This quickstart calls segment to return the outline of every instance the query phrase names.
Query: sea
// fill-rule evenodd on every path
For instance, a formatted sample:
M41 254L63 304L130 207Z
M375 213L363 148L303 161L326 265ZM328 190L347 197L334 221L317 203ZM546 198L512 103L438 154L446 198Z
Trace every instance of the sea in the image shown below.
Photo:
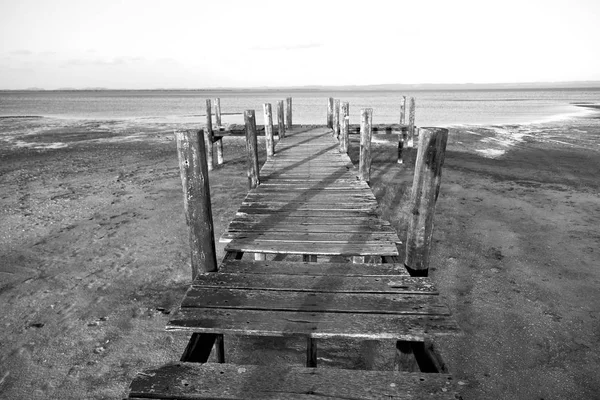
M293 97L293 124L326 124L327 98L333 97L350 103L350 123L359 123L361 108L373 108L373 123L399 123L402 97L414 97L416 104L416 126L495 125L537 123L571 118L591 113L589 109L578 107L574 103L600 103L600 88L585 89L507 90L450 90L440 91L430 90L403 92L397 91L292 91L246 90L230 91L180 90L154 90L132 91L126 90L68 91L0 91L0 117L27 116L60 119L122 120L146 122L203 123L206 107L205 99L219 98L225 123L243 123L243 111L251 109L255 110L258 124L262 121L263 103L271 103L274 111L278 100Z
M243 124L244 110L255 110L257 125L263 124L263 104L272 103L275 118L277 101L292 97L294 124L326 124L328 98L333 97L350 103L350 123L359 124L361 108L373 108L373 124L386 124L399 123L402 98L414 97L416 105L415 124L420 127L443 127L469 129L479 127L491 127L496 139L487 141L498 145L478 151L491 156L504 154L504 148L519 142L527 135L534 136L543 124L566 125L598 113L598 109L580 106L600 104L600 88L567 89L424 90L403 91L393 90L217 90L87 90L41 91L0 91L0 143L38 148L60 148L68 145L63 142L38 143L31 140L20 140L25 135L42 133L46 130L74 127L84 129L91 125L121 132L144 129L155 126L167 129L201 127L205 124L206 99L220 98L223 124Z

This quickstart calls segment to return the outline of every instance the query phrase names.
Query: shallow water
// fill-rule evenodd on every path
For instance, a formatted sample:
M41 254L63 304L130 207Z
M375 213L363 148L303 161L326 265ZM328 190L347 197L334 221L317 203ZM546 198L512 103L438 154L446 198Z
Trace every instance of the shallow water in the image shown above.
M205 99L220 97L224 123L243 123L242 113L248 109L255 109L258 123L262 123L262 104L271 103L275 112L277 101L289 96L293 97L293 119L296 124L322 124L326 122L327 98L331 96L349 102L351 123L358 123L360 119L360 108L373 107L373 123L399 123L402 96L416 97L416 125L421 126L516 124L547 122L587 114L590 110L572 105L579 102L600 103L600 88L586 89L517 90L421 91L404 92L394 91L294 91L286 92L249 90L245 91L82 91L0 92L0 116L39 116L66 119L125 119L132 123L204 123Z

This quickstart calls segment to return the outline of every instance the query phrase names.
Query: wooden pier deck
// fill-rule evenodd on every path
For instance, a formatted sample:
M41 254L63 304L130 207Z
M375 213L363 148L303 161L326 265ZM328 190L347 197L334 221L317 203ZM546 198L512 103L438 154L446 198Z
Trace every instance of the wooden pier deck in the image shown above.
M167 330L192 333L192 337L180 362L142 373L132 382L130 398L227 398L314 399L318 398L405 399L413 398L454 399L457 392L456 382L448 379L447 370L440 358L428 352L424 343L435 336L457 333L457 326L430 279L425 277L411 277L398 261L398 236L390 224L379 217L377 201L367 183L357 179L357 172L346 154L341 154L331 129L321 127L294 130L276 145L276 153L266 161L260 172L260 185L249 192L221 240L227 242L225 256L217 272L199 273L167 325ZM427 356L412 362L423 371L439 373L388 371L363 371L317 368L318 339L347 338L370 340L397 340L399 370L404 358L414 356L410 347L424 349ZM231 334L258 336L294 336L307 338L306 367L240 366L206 363L214 347L219 362L225 362L223 341ZM253 253L255 257L243 257L244 253ZM370 257L368 264L363 257Z

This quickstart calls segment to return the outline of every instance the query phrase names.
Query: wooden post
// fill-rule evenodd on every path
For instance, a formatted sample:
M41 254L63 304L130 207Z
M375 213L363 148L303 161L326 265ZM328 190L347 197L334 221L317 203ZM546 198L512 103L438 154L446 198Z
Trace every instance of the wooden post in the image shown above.
M400 109L400 124L403 125L406 123L406 96L402 96L401 104Z
M191 253L192 278L195 279L199 271L210 272L217 271L217 265L211 205L209 179L203 131L175 131L179 164L184 196L184 206L187 224L189 229Z
M403 164L406 156L406 151L403 150L406 146L407 134L408 128L406 127L401 127L401 134L399 134L398 141L398 156L397 163L399 164Z
M334 103L333 125L333 133L335 138L339 140L340 130L340 100L335 98Z
M414 147L415 122L415 98L411 96L410 101L409 115L408 130L408 142L407 147Z
M428 276L430 248L433 230L433 219L435 211L435 206L440 189L442 168L444 162L446 145L448 136L448 130L443 128L420 128L420 136L415 168L414 179L411 194L411 215L409 221L404 264L412 276Z
M212 121L211 100L206 98L206 126L204 130L204 140L206 148L206 155L208 166L208 171L212 171L214 167L213 154L213 138Z
M220 98L215 98L214 102L215 106L215 112L216 124L219 129L222 126L221 113Z
M359 173L359 179L368 183L370 180L371 152L372 121L372 108L361 109L360 144Z
M254 110L246 110L244 113L246 136L247 162L247 171L250 189L256 188L260 184L259 170L258 157L257 138L255 116Z
M221 139L218 140L216 144L217 146L217 164L220 165L224 163L223 148L223 140L221 136Z
M281 99L277 104L278 129L278 133L279 139L280 140L285 137L285 133L284 112L284 107L283 102Z
M341 153L347 154L349 149L349 102L343 102L341 109L341 135L339 144Z
M333 115L334 99L331 97L328 98L327 118L327 127L331 129L333 128Z
M273 127L272 112L272 108L270 103L263 104L264 114L264 122L267 154L270 157L274 155L274 148Z
M288 129L292 129L292 97L288 97L287 99L286 97L286 109L287 107L286 113L287 111L286 120L286 128Z

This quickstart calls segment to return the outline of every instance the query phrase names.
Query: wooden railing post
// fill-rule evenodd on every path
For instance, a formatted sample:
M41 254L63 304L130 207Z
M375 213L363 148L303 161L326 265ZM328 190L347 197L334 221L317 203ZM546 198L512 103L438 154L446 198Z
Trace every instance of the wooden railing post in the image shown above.
M405 125L406 123L406 96L402 96L402 98L400 108L400 123L401 125Z
M334 137L339 140L340 130L340 100L335 98L334 102L333 127Z
M263 104L264 114L265 139L266 144L267 156L272 157L274 154L274 148L273 127L272 112L272 108L270 103Z
M278 132L279 140L280 140L285 137L285 133L284 112L284 108L283 101L281 100L277 102L277 106L278 128Z
M433 228L433 219L435 211L435 207L440 188L442 168L444 162L446 146L448 135L448 130L443 128L420 128L420 135L415 168L414 179L411 194L411 210L408 228L405 257L405 266L412 276L428 276L430 250Z
M184 206L190 241L192 277L194 279L200 271L211 272L217 271L217 266L213 223L211 206L209 178L204 139L204 132L188 130L175 132L180 172L184 196Z
M247 162L247 171L249 183L249 188L252 189L256 188L260 184L259 170L258 157L257 138L255 116L255 110L246 110L244 113L246 136Z
M333 128L333 115L334 99L331 97L328 98L327 118L327 127L331 129Z
M220 98L215 98L214 100L215 110L215 114L216 124L219 129L222 126L221 113Z
M410 101L409 115L408 130L408 142L407 147L414 147L415 122L415 98L411 96Z
M208 165L208 171L212 171L214 167L213 156L213 138L212 119L211 100L206 98L206 126L204 130L204 139L206 150L206 157Z
M370 180L371 154L372 119L372 108L361 109L360 143L359 173L359 179L368 183Z
M286 120L286 128L288 129L292 129L292 97L288 97L287 99L286 97L286 109L287 107L286 113L287 111Z
M339 144L341 153L347 154L349 149L349 102L343 102L341 108L341 134Z
M398 154L397 163L399 164L403 164L406 156L406 151L404 151L405 145L406 147L407 134L408 128L403 126L401 128L401 132L398 136Z

